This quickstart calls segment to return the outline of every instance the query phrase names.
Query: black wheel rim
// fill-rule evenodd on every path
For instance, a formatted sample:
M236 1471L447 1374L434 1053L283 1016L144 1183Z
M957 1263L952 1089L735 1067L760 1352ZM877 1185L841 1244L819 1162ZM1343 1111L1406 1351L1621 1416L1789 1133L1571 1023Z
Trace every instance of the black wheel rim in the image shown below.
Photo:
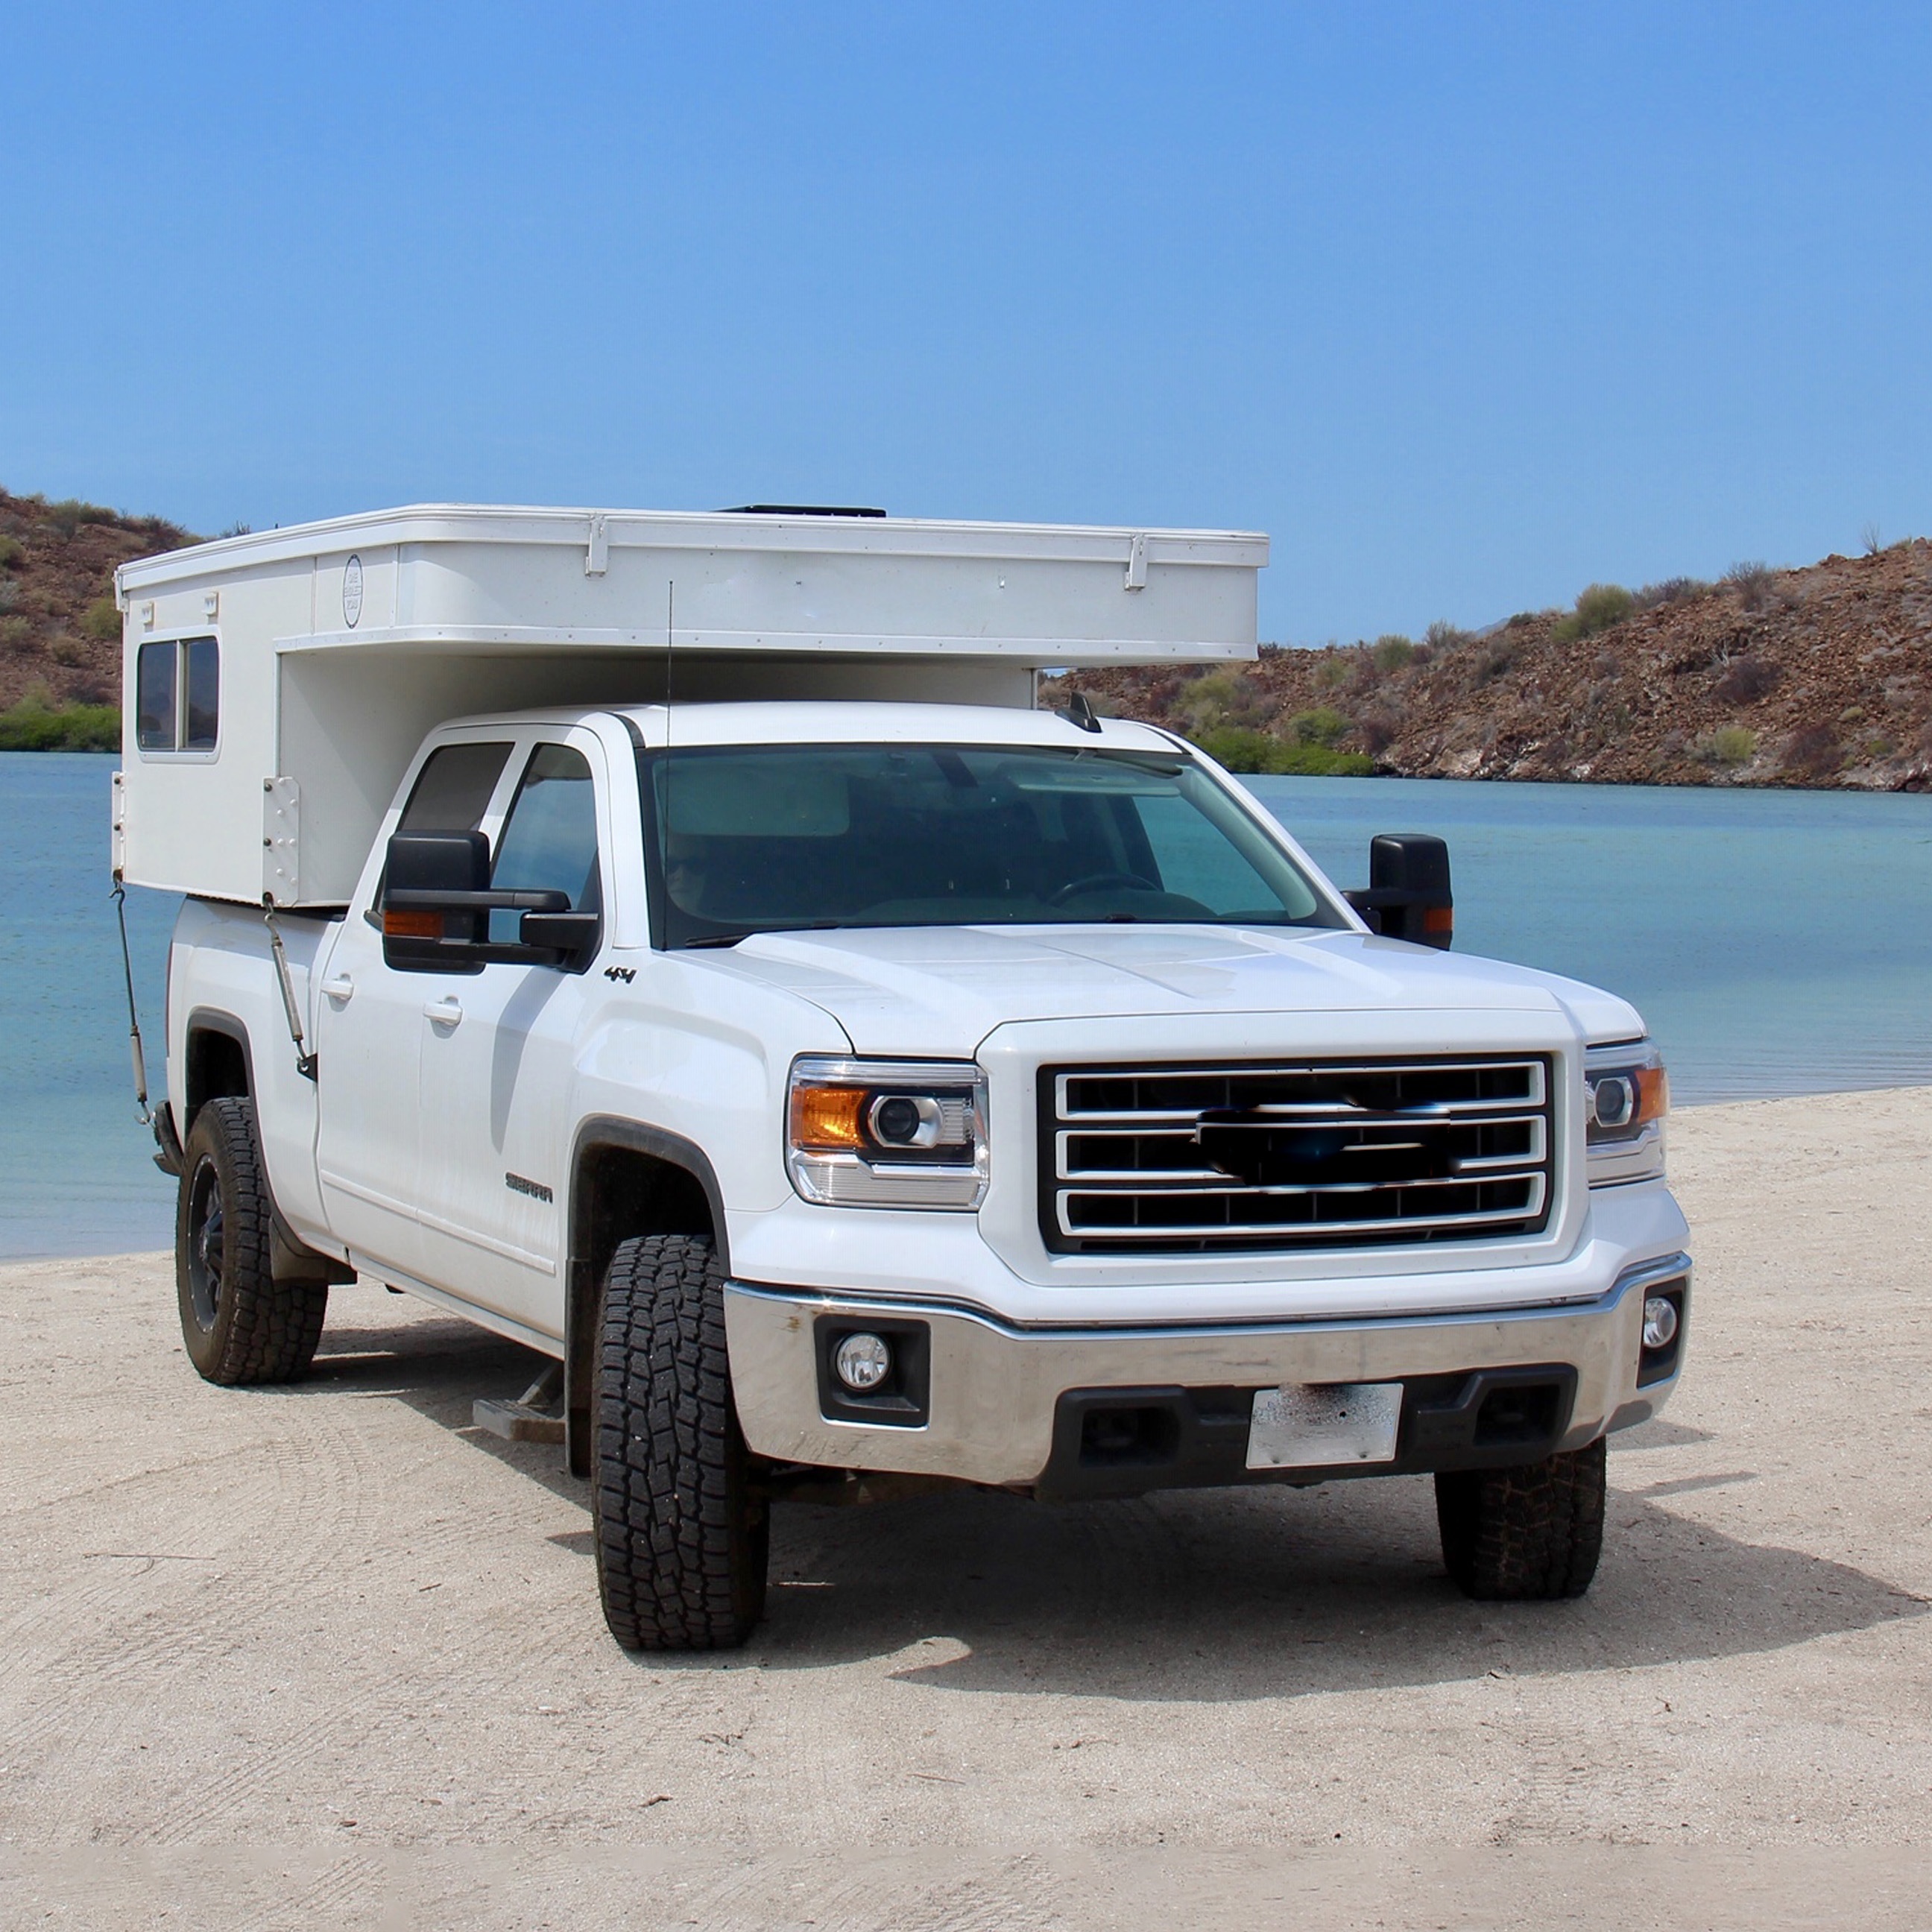
M221 1306L224 1262L224 1203L219 1174L212 1160L204 1158L196 1167L190 1186L188 1226L188 1265L191 1298L196 1320L204 1331L212 1330Z

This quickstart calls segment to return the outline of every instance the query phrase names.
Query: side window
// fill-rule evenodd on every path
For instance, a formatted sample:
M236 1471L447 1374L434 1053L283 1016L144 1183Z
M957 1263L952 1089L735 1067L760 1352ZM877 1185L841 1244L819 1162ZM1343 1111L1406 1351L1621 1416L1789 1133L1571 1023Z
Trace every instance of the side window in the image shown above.
M507 742L448 744L436 749L422 766L396 829L400 832L473 831L479 826L512 747Z
M508 742L449 744L433 752L420 770L395 830L400 832L472 831L478 829L512 748ZM366 922L380 932L383 924L378 908L382 898L386 869L376 880L371 904L363 914Z
M143 642L138 650L136 668L137 747L142 751L213 752L218 746L219 715L219 645L214 638Z
M549 744L536 746L522 777L515 799L497 842L491 886L500 890L553 890L567 894L574 911L602 910L594 787L589 764L580 753L564 745ZM497 910L490 914L490 940L513 942L519 937L520 914Z

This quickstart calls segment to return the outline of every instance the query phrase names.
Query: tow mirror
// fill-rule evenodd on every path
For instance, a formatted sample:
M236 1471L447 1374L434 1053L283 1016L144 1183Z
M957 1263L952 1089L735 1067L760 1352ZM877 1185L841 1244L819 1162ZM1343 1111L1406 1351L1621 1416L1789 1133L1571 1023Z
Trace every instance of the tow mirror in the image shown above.
M1370 885L1366 891L1352 891L1345 895L1351 905L1383 935L1447 950L1453 943L1454 919L1450 862L1445 842L1432 834L1377 834L1370 843Z
M398 834L388 841L381 907L385 962L393 969L407 971L475 971L489 963L542 964L581 971L595 954L602 927L597 914L573 912L568 893L552 890L500 890L489 888L490 854L487 838L480 832ZM521 913L518 941L493 941L488 937L489 914L499 910Z

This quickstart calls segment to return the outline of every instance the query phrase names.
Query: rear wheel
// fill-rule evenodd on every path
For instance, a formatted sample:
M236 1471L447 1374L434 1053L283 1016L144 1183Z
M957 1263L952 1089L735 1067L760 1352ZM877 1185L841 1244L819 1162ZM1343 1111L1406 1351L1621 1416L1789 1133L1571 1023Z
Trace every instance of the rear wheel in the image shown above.
M764 1614L770 1522L733 1404L724 1335L722 1266L710 1241L695 1236L634 1238L616 1249L604 1280L596 1395L595 1540L605 1620L620 1644L632 1649L705 1649L742 1645Z
M184 1146L177 1211L176 1251L178 1307L186 1353L203 1378L221 1384L272 1383L292 1379L308 1369L317 1345L326 1311L326 1285L277 1284L272 1272L272 1208L255 1131L253 1102L244 1097L222 1096L202 1104Z
M1500 1469L1440 1472L1436 1477L1438 1516L1444 1564L1452 1580L1466 1595L1482 1600L1545 1600L1579 1597L1589 1588L1601 1552L1606 1492L1606 1439L1601 1438L1582 1450L1557 1454L1536 1464Z

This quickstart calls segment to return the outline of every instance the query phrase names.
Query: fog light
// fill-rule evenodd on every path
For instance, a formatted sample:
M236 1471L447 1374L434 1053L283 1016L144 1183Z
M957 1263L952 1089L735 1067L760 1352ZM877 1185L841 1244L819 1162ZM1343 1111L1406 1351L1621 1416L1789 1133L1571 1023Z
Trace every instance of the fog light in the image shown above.
M1647 1297L1643 1306L1642 1346L1646 1350L1654 1352L1667 1348L1676 1337L1680 1320L1675 1301L1664 1296Z
M860 1332L842 1338L834 1354L834 1368L841 1382L850 1390L862 1394L876 1390L886 1381L891 1370L891 1354L886 1342L878 1335Z

